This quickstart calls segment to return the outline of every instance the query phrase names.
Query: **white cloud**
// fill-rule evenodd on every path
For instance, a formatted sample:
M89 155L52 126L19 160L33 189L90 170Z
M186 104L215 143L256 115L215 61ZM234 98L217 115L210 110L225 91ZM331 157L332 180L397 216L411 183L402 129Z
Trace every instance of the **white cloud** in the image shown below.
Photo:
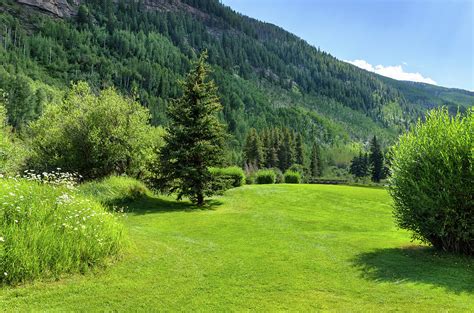
M432 79L427 77L423 77L423 75L417 72L415 73L405 72L402 65L389 66L377 65L375 67L366 61L364 60L356 60L352 61L344 60L346 62L354 65L360 68L388 77L398 80L412 81L417 82L421 82L436 85L438 84Z

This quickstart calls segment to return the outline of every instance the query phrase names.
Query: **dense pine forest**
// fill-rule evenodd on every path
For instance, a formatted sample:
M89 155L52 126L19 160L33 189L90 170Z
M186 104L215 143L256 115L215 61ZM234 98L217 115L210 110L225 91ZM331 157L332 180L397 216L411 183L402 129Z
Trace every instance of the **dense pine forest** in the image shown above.
M76 1L67 5L68 11L60 16L34 6L37 1L25 1L33 5L23 5L11 0L1 0L0 19L0 87L8 115L8 121L17 132L40 115L45 104L59 100L71 82L86 81L96 91L110 86L134 98L151 111L152 125L167 125L166 108L172 99L180 96L179 81L190 68L191 61L202 51L207 50L212 71L224 109L220 116L230 134L228 162L242 165L245 157L241 152L251 127L261 132L274 128L288 129L299 135L304 143L303 151L308 167L311 157L311 149L315 144L322 147L325 162L329 165L349 165L351 158L367 147L369 139L376 135L384 147L432 107L446 104L451 111L464 110L474 99L474 93L421 84L396 81L378 76L341 61L278 27L243 16L214 0L100 1L96 0Z

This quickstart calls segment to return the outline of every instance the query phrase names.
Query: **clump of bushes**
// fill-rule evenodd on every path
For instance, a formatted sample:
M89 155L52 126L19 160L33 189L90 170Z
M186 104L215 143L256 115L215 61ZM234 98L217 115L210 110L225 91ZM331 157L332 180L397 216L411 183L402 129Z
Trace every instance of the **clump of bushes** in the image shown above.
M209 170L214 179L224 180L229 187L239 187L245 184L246 178L244 171L240 167L234 166L229 167L221 168L211 167Z
M394 200L395 216L399 227L412 231L414 238L430 243L436 248L446 251L474 255L474 249L474 116L472 108L463 116L459 114L452 118L446 109L429 112L425 123L419 122L412 131L402 136L393 149L392 154L390 186L390 192Z
M261 169L263 170L258 170L255 175L255 183L258 184L274 184L276 181L276 172L270 169Z
M14 284L39 278L57 278L65 273L84 272L95 266L104 265L121 250L123 238L123 229L113 213L108 213L100 203L82 195L76 190L66 186L54 186L33 180L0 179L0 283Z
M301 174L295 171L291 171L289 170L285 172L284 177L284 182L288 184L300 184L301 182Z
M106 89L95 95L86 83L81 82L73 86L62 101L58 104L50 104L46 106L43 114L39 119L32 123L29 129L29 147L32 153L27 160L26 166L30 169L49 172L58 167L65 171L80 173L86 179L94 179L101 178L114 174L126 174L132 176L143 176L149 167L156 159L156 150L162 143L162 129L149 126L150 113L136 101L123 97L113 89Z

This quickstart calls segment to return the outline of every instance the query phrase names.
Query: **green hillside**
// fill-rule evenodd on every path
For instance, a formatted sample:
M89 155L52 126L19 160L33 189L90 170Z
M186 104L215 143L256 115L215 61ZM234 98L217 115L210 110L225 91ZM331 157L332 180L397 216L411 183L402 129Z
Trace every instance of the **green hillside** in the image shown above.
M70 5L72 16L62 18L30 6L21 5L12 0L0 0L2 4L0 11L0 84L11 124L18 128L39 115L44 104L60 97L71 81L86 80L96 89L113 85L124 93L137 96L142 104L151 110L153 124L166 124L165 109L170 100L179 94L178 82L188 70L191 62L201 50L207 49L224 108L221 118L226 122L233 137L229 144L234 152L233 159L238 162L240 147L250 127L261 129L273 127L288 127L303 134L307 145L315 141L327 147L345 146L353 142L365 142L374 134L389 144L429 107L447 104L451 107L467 106L474 102L472 93L429 86L424 87L383 78L341 61L281 28L243 16L214 0L198 0L109 1L90 0L78 1L80 6Z

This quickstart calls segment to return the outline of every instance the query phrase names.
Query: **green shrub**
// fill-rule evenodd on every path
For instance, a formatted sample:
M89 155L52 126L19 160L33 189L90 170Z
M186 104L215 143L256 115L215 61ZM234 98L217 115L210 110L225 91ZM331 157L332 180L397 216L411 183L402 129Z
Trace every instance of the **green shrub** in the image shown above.
M239 187L245 184L245 180L246 178L243 170L239 167L235 166L230 166L232 167L221 168L217 168L213 167L209 169L210 172L213 177L216 178L218 177L227 181L228 181L230 186L233 187Z
M256 176L255 180L256 184L274 184L276 181L276 176L275 171L274 171L270 169L265 169L267 170L259 170L256 172Z
M425 123L419 122L413 130L402 137L392 151L392 175L390 179L390 192L394 200L395 216L399 227L412 231L414 238L430 243L435 247L442 250L468 254L474 254L474 133L474 115L472 109L468 111L466 116L458 115L454 117L450 117L446 109L429 112Z
M79 173L87 179L101 178L114 174L127 174L131 176L137 176L146 172L149 164L156 160L156 148L162 144L162 130L153 127L148 124L150 117L148 110L133 100L125 98L112 89L103 90L96 97L85 82L74 85L60 104L51 104L46 106L44 113L39 119L31 124L29 131L31 139L30 144L31 155L27 161L27 168L49 172L59 167L66 171Z
M297 184L301 183L301 174L297 172L288 170L288 171L285 172L284 177L284 182L288 184Z
M40 278L57 278L65 273L84 272L94 266L106 265L109 259L120 251L123 240L123 228L114 215L107 212L101 204L65 186L53 186L34 181L0 179L0 265L1 271L0 282L12 284Z

